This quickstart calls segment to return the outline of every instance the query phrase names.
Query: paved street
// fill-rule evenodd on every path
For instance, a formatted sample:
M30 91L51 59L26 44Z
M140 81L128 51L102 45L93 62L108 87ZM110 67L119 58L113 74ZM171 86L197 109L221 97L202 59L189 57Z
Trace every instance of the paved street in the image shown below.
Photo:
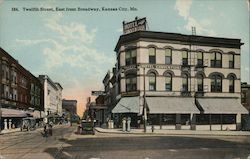
M156 135L152 136L151 134L143 135L115 134L106 134L96 133L96 135L76 135L73 133L76 127L62 126L53 130L54 132L53 136L48 138L47 140L41 136L40 132L36 131L23 133L17 133L0 136L0 159L72 159L128 159L185 159L189 158L194 159L247 159L250 154L250 137L244 136L196 136Z

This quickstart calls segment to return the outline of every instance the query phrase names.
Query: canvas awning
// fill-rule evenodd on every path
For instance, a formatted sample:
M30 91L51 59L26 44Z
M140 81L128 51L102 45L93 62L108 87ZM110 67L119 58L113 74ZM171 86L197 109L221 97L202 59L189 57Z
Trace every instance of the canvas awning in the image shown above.
M139 98L138 96L136 97L125 97L120 99L120 100L114 108L113 107L112 113L139 113L140 108L139 103Z
M149 113L152 114L187 114L196 113L200 113L199 109L196 107L194 98L174 97L147 97L146 100L147 104L149 108Z
M25 111L13 109L3 108L1 108L2 117L27 117L27 113Z
M197 99L197 101L200 106L204 111L204 113L209 114L244 114L248 114L247 108L246 110L241 104L239 100L235 98L203 98L201 99Z

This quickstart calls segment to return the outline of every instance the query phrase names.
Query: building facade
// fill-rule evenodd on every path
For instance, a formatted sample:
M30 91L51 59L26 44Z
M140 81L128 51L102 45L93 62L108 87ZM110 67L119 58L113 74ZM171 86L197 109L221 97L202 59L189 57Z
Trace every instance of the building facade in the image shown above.
M245 83L241 83L241 102L244 107L249 111L250 111L250 85L244 82Z
M32 74L21 65L9 54L4 50L0 47L0 57L1 61L0 62L1 72L0 76L1 80L1 87L0 85L1 92L0 96L1 100L1 109L0 113L1 117L1 127L3 128L4 119L8 120L7 122L11 121L13 127L19 127L21 123L21 118L29 116L33 116L36 118L41 118L41 113L43 110L43 103L42 98L43 92L43 88L39 80Z
M77 100L69 100L63 99L62 102L62 109L63 109L67 112L68 112L73 115L73 114L77 114Z
M155 128L176 129L216 130L234 129L240 129L241 115L249 113L240 103L241 92L240 75L240 48L242 44L239 39L222 38L159 32L145 31L138 31L133 33L120 36L119 40L115 48L117 60L113 83L118 91L115 99L117 104L112 106L112 112L116 118L126 115L132 117L132 125L138 126L144 120L150 125L154 125Z
M39 78L42 84L43 84L44 94L44 109L45 113L47 116L51 114L55 114L61 116L62 116L62 90L63 90L62 86L58 83L53 82L49 77L50 76L44 75L39 75Z

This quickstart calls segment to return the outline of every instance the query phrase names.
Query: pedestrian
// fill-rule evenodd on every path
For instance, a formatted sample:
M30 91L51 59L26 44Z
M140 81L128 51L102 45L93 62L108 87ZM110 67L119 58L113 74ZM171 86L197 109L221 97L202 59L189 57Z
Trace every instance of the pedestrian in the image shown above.
M44 137L47 137L48 136L47 129L47 125L45 123L44 130Z

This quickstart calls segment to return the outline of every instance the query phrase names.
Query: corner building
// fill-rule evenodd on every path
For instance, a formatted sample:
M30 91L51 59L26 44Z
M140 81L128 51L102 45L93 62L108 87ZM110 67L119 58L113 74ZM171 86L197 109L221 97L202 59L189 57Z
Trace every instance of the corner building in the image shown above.
M147 111L147 121L148 125L154 125L154 129L182 129L205 130L224 130L228 129L233 130L240 129L241 121L241 114L248 114L248 112L240 103L241 92L240 73L240 49L242 44L239 39L235 39L187 35L172 33L145 31L138 31L133 33L122 35L119 39L115 48L117 59L116 70L114 74L116 81L117 89L117 104L113 107L112 112L116 119L129 115L132 119L132 125L139 126L142 122L144 103Z

